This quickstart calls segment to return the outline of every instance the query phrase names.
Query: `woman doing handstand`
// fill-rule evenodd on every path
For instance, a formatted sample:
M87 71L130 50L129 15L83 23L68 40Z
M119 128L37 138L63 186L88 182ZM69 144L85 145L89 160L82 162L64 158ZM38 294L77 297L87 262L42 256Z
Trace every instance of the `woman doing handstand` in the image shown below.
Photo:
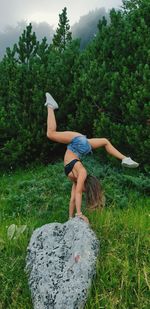
M127 157L121 153L105 138L95 138L87 139L86 136L80 133L71 131L58 132L55 117L54 110L58 108L58 105L51 95L48 93L46 93L46 101L45 105L48 107L47 128L47 136L51 141L67 144L67 149L64 156L64 163L65 173L68 178L73 182L70 201L69 206L69 218L73 217L76 208L76 215L88 223L88 218L82 214L81 210L82 202L82 193L85 192L86 194L86 200L88 208L101 208L103 203L102 202L102 189L100 184L96 177L87 174L87 172L83 164L80 160L82 156L88 154L94 149L104 147L109 154L121 160L123 166L134 168L140 165L129 157Z

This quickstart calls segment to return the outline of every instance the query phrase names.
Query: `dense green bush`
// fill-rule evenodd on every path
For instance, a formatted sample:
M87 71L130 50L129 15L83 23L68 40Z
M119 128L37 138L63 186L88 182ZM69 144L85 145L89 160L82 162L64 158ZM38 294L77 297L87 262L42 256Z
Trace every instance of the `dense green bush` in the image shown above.
M1 167L5 167L23 165L36 160L46 161L52 159L52 151L58 152L60 148L53 143L49 143L46 137L46 110L43 105L45 92L49 91L59 103L60 107L57 113L58 129L63 130L69 129L79 131L89 136L107 137L117 147L127 155L132 154L146 169L148 165L150 145L148 141L150 120L149 121L150 103L150 24L149 20L150 4L147 0L134 1L123 1L124 5L121 11L111 10L110 15L110 21L108 25L105 19L99 21L97 35L84 51L80 51L78 40L72 41L68 20L66 7L60 15L60 22L52 43L49 47L45 37L40 44L37 40L31 24L24 31L12 51L8 48L4 58L0 63L0 128L1 142L0 157Z
M60 123L66 122L66 111L71 112L72 108L69 104L70 93L70 89L72 82L73 71L69 71L71 66L73 70L74 63L79 51L79 41L68 42L70 43L60 51L55 44L48 46L45 38L41 44L36 40L35 33L32 33L32 25L30 24L19 39L19 43L13 47L13 52L8 48L6 54L0 65L0 83L1 81L0 95L1 109L0 107L1 124L0 124L2 140L1 141L0 161L2 167L15 167L19 165L24 165L38 159L45 161L50 159L49 150L53 150L53 143L50 148L46 135L46 109L44 105L45 98L44 93L49 90L55 98L60 102L60 111L58 117Z
M108 26L105 19L99 22L99 33L92 43L80 57L80 66L82 68L76 78L76 97L78 98L76 115L77 125L82 131L87 130L90 136L92 134L101 137L107 137L118 147L128 155L133 154L143 165L148 163L149 157L150 144L148 140L149 132L150 94L149 90L150 86L150 25L147 17L148 11L150 14L150 3L141 0L137 6L130 7L130 10L118 11L112 10L110 14L111 23ZM129 4L127 0L125 8L128 8Z

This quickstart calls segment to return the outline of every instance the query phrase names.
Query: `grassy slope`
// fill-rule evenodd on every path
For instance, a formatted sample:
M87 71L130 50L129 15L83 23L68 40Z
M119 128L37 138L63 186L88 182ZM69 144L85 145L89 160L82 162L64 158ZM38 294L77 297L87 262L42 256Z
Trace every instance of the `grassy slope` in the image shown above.
M86 309L107 308L122 308L127 309L131 308L146 309L150 308L149 299L150 281L149 254L150 206L149 200L146 194L149 188L149 182L147 178L135 171L125 171L113 169L108 166L101 167L97 161L91 159L85 162L89 170L102 180L106 192L107 206L104 211L100 214L96 212L89 214L85 209L85 205L83 201L83 210L90 220L91 226L100 240L100 254L97 260L97 274L90 291L88 300L86 305ZM13 174L2 175L0 179L1 183L0 188L1 192L0 213L0 308L23 309L32 308L30 293L28 289L27 280L24 270L25 264L26 248L31 235L35 228L47 223L56 221L64 223L68 218L68 209L69 197L71 185L63 173L63 167L62 163L59 163L46 167L31 168L27 171L19 171ZM11 224L15 224L19 226L25 223L28 227L25 232L16 239L8 239L7 230Z

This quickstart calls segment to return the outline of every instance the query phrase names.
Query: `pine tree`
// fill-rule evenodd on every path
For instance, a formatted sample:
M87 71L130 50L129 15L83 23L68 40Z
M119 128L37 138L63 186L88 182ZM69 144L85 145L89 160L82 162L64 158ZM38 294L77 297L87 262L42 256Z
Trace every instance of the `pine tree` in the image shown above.
M59 16L59 22L58 27L56 31L56 33L53 38L53 45L57 50L61 51L65 50L67 46L72 40L72 35L70 31L69 32L70 28L69 21L67 17L67 8L65 7L62 11L61 15L60 13Z
M142 0L123 0L123 6L122 6L124 10L125 13L127 13L131 11L133 11L134 13L135 9L139 9L140 6L142 2L145 2ZM145 0L146 2L148 1L146 0Z
M38 48L39 46L39 42L37 41L35 32L32 33L32 24L30 23L23 32L19 39L19 42L15 46L16 49L18 62L24 64L29 64L29 60L34 57L37 53Z

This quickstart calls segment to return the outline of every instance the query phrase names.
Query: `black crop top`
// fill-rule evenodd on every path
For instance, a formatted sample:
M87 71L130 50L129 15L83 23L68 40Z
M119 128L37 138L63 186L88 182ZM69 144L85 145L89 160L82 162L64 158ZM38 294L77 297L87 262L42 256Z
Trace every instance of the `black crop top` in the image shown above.
M72 161L67 164L64 168L64 170L67 177L68 175L72 170L76 162L79 161L80 163L80 160L78 159L73 159Z

